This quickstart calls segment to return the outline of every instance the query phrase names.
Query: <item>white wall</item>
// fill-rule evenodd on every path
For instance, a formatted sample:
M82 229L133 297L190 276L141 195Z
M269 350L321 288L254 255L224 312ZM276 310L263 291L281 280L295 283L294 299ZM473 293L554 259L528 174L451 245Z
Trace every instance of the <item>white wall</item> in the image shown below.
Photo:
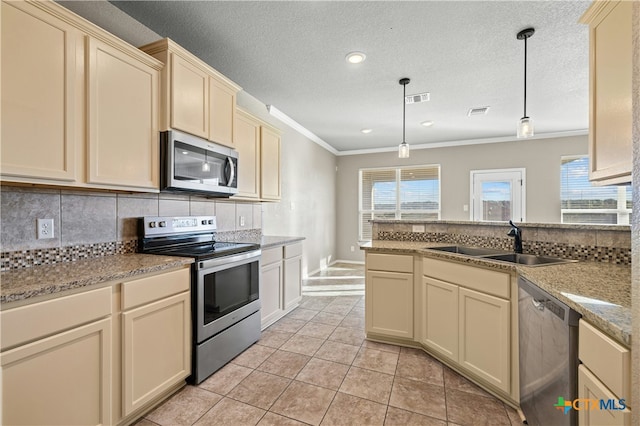
M358 246L358 170L363 168L410 165L440 164L441 168L441 219L446 220L470 220L469 211L464 211L463 206L470 204L470 170L517 168L526 168L526 214L527 222L545 223L560 223L560 165L562 156L588 154L588 136L574 136L562 138L519 140L509 142L416 150L412 150L410 159L398 159L396 152L344 156L338 157L338 183L337 195L338 199L337 222L337 258L343 260L364 260ZM351 246L355 246L354 252L350 251Z
M264 104L245 92L239 92L237 101L238 105L282 131L281 163L282 199L277 203L263 203L263 234L268 235L305 236L303 259L304 274L318 270L335 260L336 210L336 156L326 150L283 123L269 115Z

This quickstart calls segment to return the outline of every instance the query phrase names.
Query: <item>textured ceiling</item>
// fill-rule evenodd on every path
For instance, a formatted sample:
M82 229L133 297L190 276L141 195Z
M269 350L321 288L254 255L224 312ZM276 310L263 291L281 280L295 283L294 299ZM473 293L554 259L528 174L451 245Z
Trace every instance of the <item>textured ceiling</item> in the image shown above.
M401 77L410 77L407 94L429 91L432 99L427 103L407 105L406 138L409 145L515 136L516 124L523 113L523 70L524 42L516 39L517 31L530 26L535 27L536 33L528 42L528 113L535 121L536 134L583 130L588 127L588 28L576 22L589 5L589 1L412 1L408 2L314 1L112 1L114 5L162 36L171 38L240 85L245 91L266 104L272 104L338 150L345 151L396 146L402 139L402 86L397 83ZM357 65L349 64L344 60L346 53L357 50L367 53L366 62ZM490 106L488 115L467 117L469 108ZM427 129L419 124L432 119L435 125ZM374 131L366 136L359 131L371 127Z

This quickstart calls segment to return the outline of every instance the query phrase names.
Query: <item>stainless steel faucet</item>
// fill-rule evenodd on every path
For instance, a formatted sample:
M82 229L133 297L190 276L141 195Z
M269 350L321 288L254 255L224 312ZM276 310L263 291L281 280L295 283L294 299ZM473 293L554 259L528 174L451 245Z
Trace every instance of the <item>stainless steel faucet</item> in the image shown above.
M523 253L522 240L522 232L520 228L513 224L513 223L510 219L509 222L512 228L511 229L507 234L508 236L513 237L514 237L514 252L517 253Z

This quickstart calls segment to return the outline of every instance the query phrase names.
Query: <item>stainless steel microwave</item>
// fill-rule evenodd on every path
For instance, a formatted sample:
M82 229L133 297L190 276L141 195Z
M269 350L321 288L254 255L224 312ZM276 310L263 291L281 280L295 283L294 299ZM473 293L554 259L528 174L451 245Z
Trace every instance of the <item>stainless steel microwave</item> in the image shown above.
M207 141L198 137L175 130L160 132L161 154L161 191L173 191L190 192L219 197L228 197L237 193L238 153L231 148Z

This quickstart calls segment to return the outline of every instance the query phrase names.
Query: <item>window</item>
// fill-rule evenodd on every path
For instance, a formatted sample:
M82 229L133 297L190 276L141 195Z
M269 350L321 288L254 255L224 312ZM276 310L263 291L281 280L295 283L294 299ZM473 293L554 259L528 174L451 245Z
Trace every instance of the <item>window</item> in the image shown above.
M440 218L440 165L435 165L395 168L361 169L359 173L359 225L359 240L372 240L372 227L369 220L376 219L394 219L435 220Z
M632 193L630 185L612 186L596 186L591 184L588 179L589 161L587 156L578 157L563 157L561 161L561 223L613 224L629 224L632 208Z

